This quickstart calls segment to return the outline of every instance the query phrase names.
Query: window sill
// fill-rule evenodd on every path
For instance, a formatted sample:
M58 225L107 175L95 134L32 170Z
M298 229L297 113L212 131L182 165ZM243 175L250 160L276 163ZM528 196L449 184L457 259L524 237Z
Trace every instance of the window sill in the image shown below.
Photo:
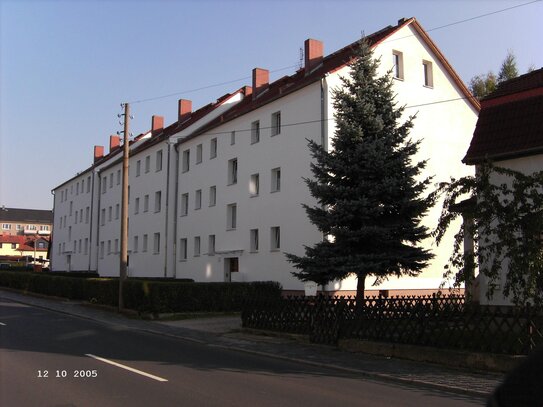
M433 89L434 88L433 85L423 85L424 88Z
M250 198L254 198L259 197L259 194L252 194L251 193Z
M226 231L234 231L237 229L235 228L227 228Z
M402 77L393 77L394 80L402 81L403 83L404 79L403 77Z
M270 249L270 252L280 252L280 248L276 248L278 249Z

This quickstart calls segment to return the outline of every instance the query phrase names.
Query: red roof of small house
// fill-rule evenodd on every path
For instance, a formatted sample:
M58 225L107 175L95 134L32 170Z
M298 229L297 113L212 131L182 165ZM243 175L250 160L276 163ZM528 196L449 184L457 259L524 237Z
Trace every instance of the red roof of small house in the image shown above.
M481 101L481 110L470 146L463 161L468 164L477 164L486 160L496 161L543 153L543 68L505 82L499 86L497 90Z
M25 236L17 235L0 235L0 243L13 243L21 245L25 243L26 242L26 238Z

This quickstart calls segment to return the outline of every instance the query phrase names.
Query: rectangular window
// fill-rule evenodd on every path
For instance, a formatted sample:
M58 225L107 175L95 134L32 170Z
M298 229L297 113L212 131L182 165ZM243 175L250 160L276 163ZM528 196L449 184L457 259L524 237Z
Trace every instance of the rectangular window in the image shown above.
M4 223L2 226L2 229L7 230L11 230L11 227L12 225L8 223Z
M190 167L190 150L184 150L182 154L182 172L188 172Z
M144 198L144 203L143 212L148 212L149 208L149 195L145 195Z
M188 214L188 208L189 194L187 193L181 195L181 216L187 216Z
M150 157L149 155L145 157L145 173L149 173L150 169Z
M142 250L143 252L147 252L148 242L148 236L149 235L145 234L143 236L142 246Z
M217 138L214 138L210 140L210 159L212 159L217 157Z
M260 139L260 125L259 121L255 121L251 123L251 144L258 143Z
M215 253L215 235L209 235L208 238L208 255L214 255Z
M133 252L136 253L138 252L139 238L138 236L134 236L133 241Z
M102 226L105 225L106 211L106 210L104 207L101 211L101 224Z
M115 219L118 220L120 216L120 204L116 204L115 209Z
M198 144L196 147L196 164L198 164L202 162L202 158L203 148L202 144Z
M160 253L160 233L154 233L154 240L153 249L153 253L156 254Z
M72 216L73 210L73 201L70 201L69 208L69 216Z
M228 185L236 184L237 183L238 163L237 158L235 158L228 161Z
M111 253L112 246L111 245L111 240L108 240L107 243L107 254L110 255Z
M114 253L119 253L119 239L115 239L114 246Z
M73 243L73 252L74 254L77 253L77 240L74 240Z
M103 259L104 257L104 241L100 242L100 258Z
M76 195L79 195L79 182L77 182L76 187Z
M424 86L429 87L433 87L433 73L432 62L423 60L423 66L424 82Z
M194 238L194 255L195 257L200 256L200 237L198 236Z
M90 220L90 207L86 207L85 214L85 223L88 224Z
M272 114L271 121L271 136L274 136L280 134L281 130L281 112L276 112Z
M121 180L121 170L117 170L116 182L118 186L119 184L120 186Z
M140 200L139 196L138 198L135 198L134 209L134 214L138 214L139 212Z
M162 150L160 150L156 152L156 162L155 171L158 172L162 170L162 162L163 154Z
M281 249L280 248L280 242L281 244L280 235L280 227L272 227L271 230L271 249L272 251Z
M155 191L155 203L154 212L156 213L161 211L161 191L157 191L156 193Z
M237 205L235 204L231 204L227 205L227 230L232 230L236 229L237 223Z
M76 215L74 219L74 223L77 224L78 223L78 219L77 212L76 210Z
M251 229L250 232L250 251L253 252L258 252L259 248L259 236L258 229Z
M78 253L81 254L82 250L82 239L79 239L78 248Z
M216 186L211 186L209 189L209 206L211 207L216 205Z
M392 53L393 65L392 69L393 77L397 79L404 79L403 60L403 56L402 52L394 50Z
M136 163L136 177L139 177L141 173L141 160L138 160Z
M80 223L83 223L83 210L81 207L80 212ZM43 227L40 227L40 230L45 230L41 228Z
M187 258L187 240L186 238L182 238L181 240L180 238L180 256L179 260L181 261L185 261Z
M259 174L254 174L250 176L250 180L249 187L250 196L258 196L259 194Z
M58 247L58 253L60 256L61 252L61 245L59 242ZM1 249L1 245L0 243L0 247Z
M22 225L18 224L16 226L16 230L18 231L23 230L23 229ZM61 224L62 222L62 217L61 219Z
M113 207L111 206L109 206L108 211L108 221L110 222L112 221L113 211Z
M195 205L194 209L197 210L201 208L202 197L202 193L201 189L195 191Z
M84 255L87 255L88 253L88 247L89 239L87 238L85 238L84 243Z
M109 182L109 188L112 188L113 186L113 182L114 174L112 173L110 173Z
M91 192L90 191L91 185L91 178L90 175L87 179L87 193Z
M83 195L84 191L85 182L84 178L81 182L81 192Z
M275 192L280 191L281 185L281 170L280 168L276 168L271 170L271 183L272 181L271 188L271 192Z
M234 131L231 132L230 143L231 145L235 145L236 139L236 132Z

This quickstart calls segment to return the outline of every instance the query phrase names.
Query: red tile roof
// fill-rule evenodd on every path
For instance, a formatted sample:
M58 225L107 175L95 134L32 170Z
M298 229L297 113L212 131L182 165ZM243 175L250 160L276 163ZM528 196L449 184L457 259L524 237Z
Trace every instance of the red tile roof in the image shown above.
M26 242L26 238L25 236L17 235L0 235L0 243L14 243L22 245Z
M178 142L182 143L214 128L286 95L296 91L323 78L327 74L336 71L347 65L353 60L356 50L359 46L359 42L357 41L325 57L321 65L306 75L303 68L290 76L285 76L269 84L268 89L255 99L247 97L224 114L210 122L198 131ZM469 103L478 111L480 107L478 102L472 95L446 59L415 18L400 20L397 26L389 26L365 38L372 48L400 29L407 25L411 25L444 66Z
M497 161L517 157L543 153L543 68L505 82L493 93L481 101L482 107L470 146L463 161L468 164L476 164L488 159Z

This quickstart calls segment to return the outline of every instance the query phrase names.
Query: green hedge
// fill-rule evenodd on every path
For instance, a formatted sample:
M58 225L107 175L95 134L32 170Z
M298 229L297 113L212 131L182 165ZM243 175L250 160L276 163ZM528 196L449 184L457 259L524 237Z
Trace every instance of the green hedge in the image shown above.
M282 286L276 282L226 283L199 283L171 280L164 281L135 279L128 279L123 287L124 303L126 308L148 313L195 312L210 312L241 311L244 301L258 299L275 299L281 296ZM76 278L45 273L35 273L0 271L0 286L47 295L86 301L99 304L114 306L118 306L118 279L112 278Z

